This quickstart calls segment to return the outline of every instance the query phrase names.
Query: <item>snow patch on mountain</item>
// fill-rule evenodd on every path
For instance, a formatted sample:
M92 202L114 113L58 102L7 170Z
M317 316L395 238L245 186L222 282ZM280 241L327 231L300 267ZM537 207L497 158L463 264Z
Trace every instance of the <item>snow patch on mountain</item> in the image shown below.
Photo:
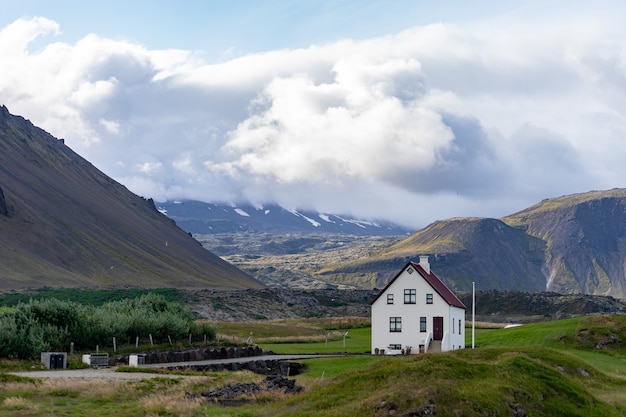
M315 227L320 227L321 225L321 223L317 222L317 221L306 216L296 211L290 210L289 210L291 213L299 217L302 217L312 225Z
M246 212L243 210L239 208L235 208L234 211L238 214L244 217L250 217L250 215Z
M320 218L328 223L336 223L336 222L330 219L329 215L320 213L318 215Z

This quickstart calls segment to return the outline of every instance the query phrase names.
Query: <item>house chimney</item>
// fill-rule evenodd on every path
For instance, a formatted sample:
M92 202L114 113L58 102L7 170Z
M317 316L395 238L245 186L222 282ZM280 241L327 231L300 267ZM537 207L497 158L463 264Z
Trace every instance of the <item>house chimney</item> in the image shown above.
M430 274L430 266L428 260L428 255L420 255L420 259L419 264L425 271L428 274Z

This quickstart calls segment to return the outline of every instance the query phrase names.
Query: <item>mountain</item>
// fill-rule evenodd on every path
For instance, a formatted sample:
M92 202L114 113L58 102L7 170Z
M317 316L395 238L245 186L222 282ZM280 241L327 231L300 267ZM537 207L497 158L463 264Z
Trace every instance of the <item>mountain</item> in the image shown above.
M179 227L193 234L216 234L245 232L283 234L342 234L368 236L388 236L407 235L413 231L396 224L386 221L356 219L352 216L321 213L309 210L289 210L276 204L266 204L262 206L255 206L248 204L207 203L192 200L158 202L158 209L176 222Z
M453 290L470 291L473 283L481 290L555 291L561 293L607 295L626 299L626 188L604 191L595 191L547 199L533 206L501 219L479 218L458 218L434 222L403 240L367 258L327 266L319 272L328 277L339 276L352 282L358 277L376 277L376 285L381 286L391 278L399 266L421 254L428 254L433 269Z
M519 212L503 218L504 222L546 242L545 258L543 267L548 290L565 293L580 293L626 297L626 189L613 189L605 191L594 191L548 199Z
M118 286L233 289L262 288L262 283L203 248L199 243L156 209L153 202L137 196L98 170L60 141L22 117L11 115L6 107L0 106L0 289L13 289L31 287L111 287Z

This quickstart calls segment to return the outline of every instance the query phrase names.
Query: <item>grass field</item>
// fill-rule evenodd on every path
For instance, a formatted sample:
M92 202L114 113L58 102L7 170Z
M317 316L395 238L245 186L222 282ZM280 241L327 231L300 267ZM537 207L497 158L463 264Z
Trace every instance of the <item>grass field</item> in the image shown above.
M244 340L251 336L263 349L281 353L326 353L349 352L353 355L305 360L306 372L295 377L298 384L305 387L305 392L294 396L265 393L245 398L239 407L226 407L204 401L199 393L228 383L261 381L264 377L248 372L208 372L197 378L157 378L152 380L104 383L100 381L29 381L0 373L0 416L186 416L290 416L372 416L436 414L440 416L506 416L524 412L530 416L626 416L626 353L625 342L626 316L601 316L532 324L507 329L482 326L476 329L476 349L467 349L441 354L389 357L364 355L370 348L370 329L362 319L257 321L252 323L216 323L219 334L228 339ZM0 370L13 370L33 365L12 361L0 362ZM471 344L471 329L466 329L466 334ZM346 347L343 347L343 335L347 330Z

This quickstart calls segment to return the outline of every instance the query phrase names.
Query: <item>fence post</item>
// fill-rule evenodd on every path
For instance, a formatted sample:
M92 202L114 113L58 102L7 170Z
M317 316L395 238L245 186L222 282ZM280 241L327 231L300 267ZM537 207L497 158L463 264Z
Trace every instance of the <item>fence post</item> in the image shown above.
M153 346L153 341L152 334L149 334L150 345Z
M136 349L138 347L139 341L139 336L136 336Z
M113 337L113 349L115 353L116 351L116 337Z

